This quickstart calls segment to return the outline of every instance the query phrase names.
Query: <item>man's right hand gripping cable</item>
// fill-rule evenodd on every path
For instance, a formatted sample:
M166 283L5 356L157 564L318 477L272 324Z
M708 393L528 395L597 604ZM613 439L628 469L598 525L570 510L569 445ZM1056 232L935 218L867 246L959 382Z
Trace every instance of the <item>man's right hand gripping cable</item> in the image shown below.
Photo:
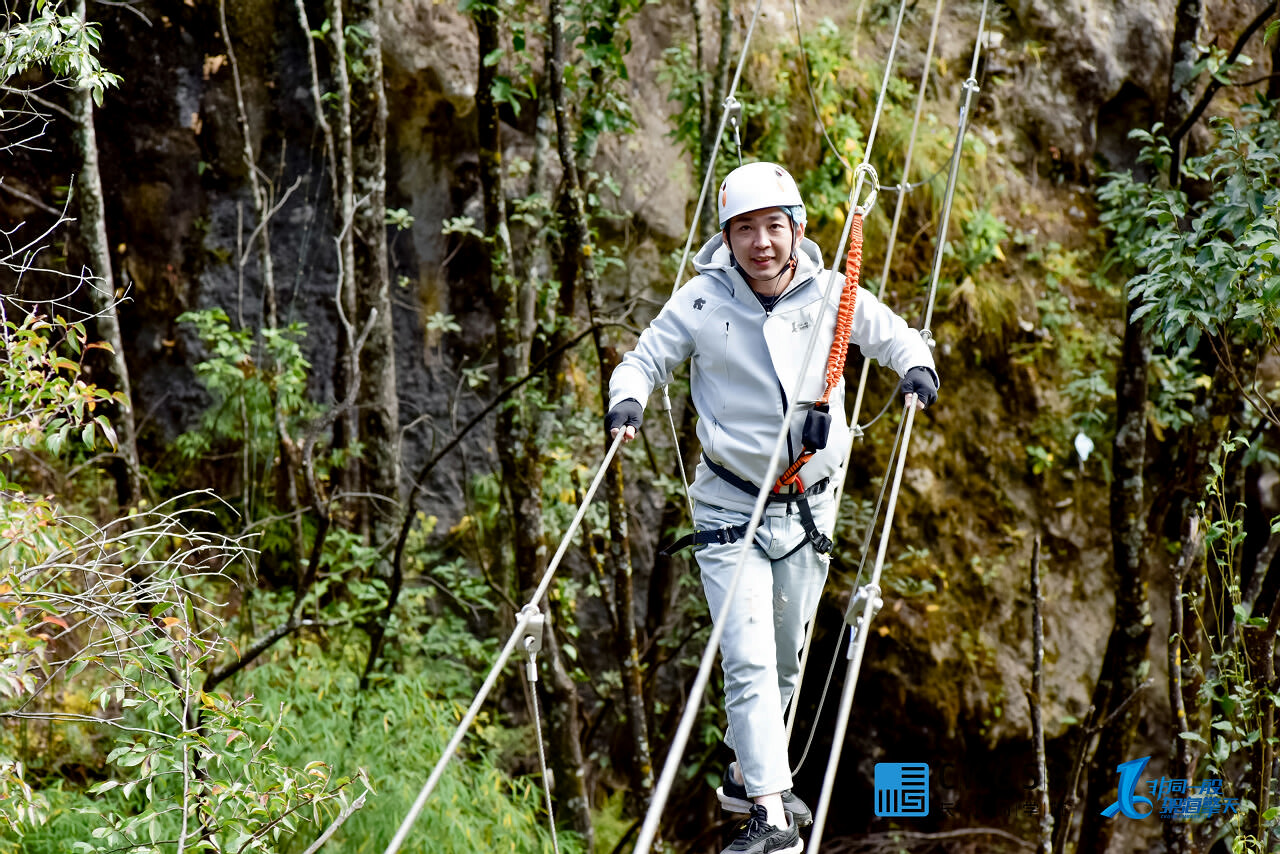
M621 401L608 412L605 419L605 428L610 440L616 438L619 428L626 431L624 443L634 439L642 423L643 417L643 408L639 402L631 397Z

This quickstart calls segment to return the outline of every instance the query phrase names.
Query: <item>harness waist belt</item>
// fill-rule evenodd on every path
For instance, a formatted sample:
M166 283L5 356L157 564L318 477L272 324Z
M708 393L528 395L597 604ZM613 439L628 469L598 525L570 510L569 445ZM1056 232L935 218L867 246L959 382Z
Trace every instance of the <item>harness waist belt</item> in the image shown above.
M781 559L788 558L807 543L812 545L819 554L829 554L833 546L832 540L818 529L810 508L808 499L825 491L830 486L830 477L821 480L803 492L789 493L769 493L767 503L796 503L807 538ZM698 531L684 536L661 551L660 555L669 556L687 547L714 544L726 545L735 543L745 537L748 523L706 531ZM758 495L758 487L711 460L704 453L703 460L716 475L739 490L751 495Z
M720 478L741 491L754 496L758 494L759 487L712 460L704 452L702 459L709 469ZM784 493L769 492L767 503L791 503L803 500L823 493L830 485L830 477L822 479L802 492Z

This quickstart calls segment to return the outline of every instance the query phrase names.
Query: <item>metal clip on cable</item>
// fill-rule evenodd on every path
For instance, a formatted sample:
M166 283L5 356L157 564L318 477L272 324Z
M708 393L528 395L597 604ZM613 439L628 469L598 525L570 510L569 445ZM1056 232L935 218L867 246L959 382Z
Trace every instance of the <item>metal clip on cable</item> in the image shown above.
M848 657L852 657L858 634L861 628L862 618L869 601L871 605L871 619L877 614L883 606L880 587L875 584L867 584L858 588L852 597L845 614L845 622L854 629L850 634Z
M535 683L538 679L536 661L537 654L541 651L543 642L543 635L546 624L546 617L536 605L528 604L522 608L517 617L527 617L520 644L524 649L528 657L527 667L527 678L530 683Z
M742 148L740 135L742 111L742 104L732 95L729 95L722 105L733 131L739 166L742 166Z
M927 329L923 329L919 333L923 341L924 341L931 351L936 349L937 342L931 330Z

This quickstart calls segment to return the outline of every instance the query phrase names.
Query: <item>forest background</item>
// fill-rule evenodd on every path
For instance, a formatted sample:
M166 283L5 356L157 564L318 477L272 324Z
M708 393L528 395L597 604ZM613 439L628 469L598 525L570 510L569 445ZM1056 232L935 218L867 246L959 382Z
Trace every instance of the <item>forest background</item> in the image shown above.
M604 454L601 391L611 367L669 295L691 220L705 239L713 205L695 211L703 174L718 179L739 160L732 127L717 143L727 93L741 101L741 157L782 161L800 179L814 236L831 264L847 214L853 163L871 162L883 187L867 219L863 282L918 326L935 272L939 403L918 419L824 846L829 851L1280 851L1275 718L1280 597L1278 157L1275 2L944 3L934 45L932 3L902 4L902 38L886 75L899 4L762 3L739 79L736 73L755 3L381 0L9 0L0 59L0 222L1 228L0 501L0 850L13 851L384 851L543 574ZM726 761L718 687L688 695L710 626L692 561L657 552L688 525L677 457L696 459L686 375L672 383L671 439L656 397L641 437L610 469L550 588L536 683L512 661L402 850L550 850L545 775L563 851L629 851L684 708L701 706L659 833L670 851L718 851L726 827L712 792ZM893 376L872 370L861 420L891 404L855 447L793 744L798 793L815 803L830 747L847 607L894 444ZM1187 818L1100 816L1119 797L1117 765L1149 756L1145 780L1220 781L1239 811ZM880 761L931 763L933 807L927 819L875 819L871 769ZM945 247L937 248L953 146L963 137Z

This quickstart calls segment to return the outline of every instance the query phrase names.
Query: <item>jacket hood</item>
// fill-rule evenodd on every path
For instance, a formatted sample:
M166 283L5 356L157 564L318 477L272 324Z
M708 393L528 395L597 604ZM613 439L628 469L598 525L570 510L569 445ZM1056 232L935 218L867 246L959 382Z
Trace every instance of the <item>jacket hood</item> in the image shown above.
M733 266L731 253L719 232L710 238L694 257L694 268L699 274L712 275L720 274L716 278L727 278L730 283L739 281L746 284L740 270ZM802 283L816 275L824 269L820 250L816 243L807 238L802 238L797 248L797 270L792 282L792 286Z

